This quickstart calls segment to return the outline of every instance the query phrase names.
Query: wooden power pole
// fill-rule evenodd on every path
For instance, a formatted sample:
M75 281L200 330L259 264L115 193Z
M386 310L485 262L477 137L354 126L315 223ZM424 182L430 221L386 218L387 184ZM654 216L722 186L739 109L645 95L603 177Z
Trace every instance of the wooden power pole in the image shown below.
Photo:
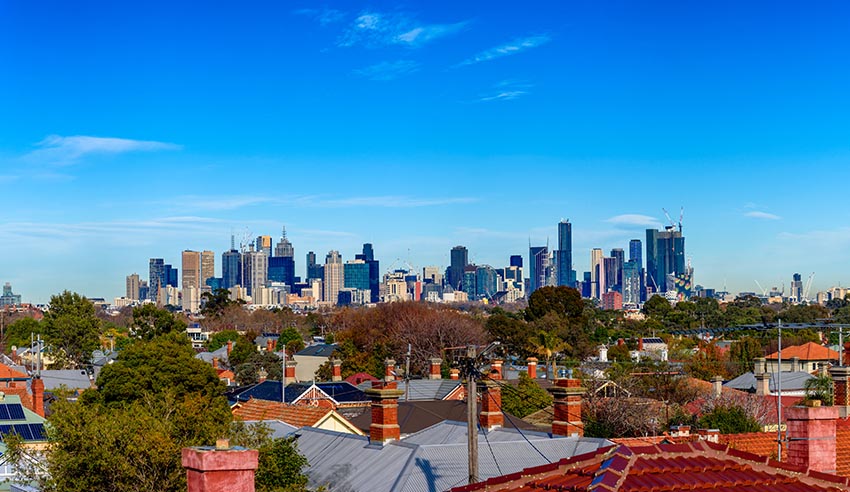
M469 461L468 468L469 473L468 480L469 485L479 482L478 467L478 444L477 421L477 396L475 370L476 353L477 349L474 345L467 346L467 405L468 457Z

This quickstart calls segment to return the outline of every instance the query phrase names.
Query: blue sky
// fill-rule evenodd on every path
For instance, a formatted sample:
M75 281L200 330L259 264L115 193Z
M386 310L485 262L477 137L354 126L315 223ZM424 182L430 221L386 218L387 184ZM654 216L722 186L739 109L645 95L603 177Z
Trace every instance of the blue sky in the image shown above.
M573 222L575 268L587 270L591 248L627 247L629 238L645 238L644 228L664 223L663 206L676 218L683 206L687 253L699 284L736 291L788 284L792 272L815 273L815 289L850 281L850 222L845 202L850 152L850 43L846 34L850 11L844 2L535 2L267 2L230 2L0 2L0 189L2 193L0 282L9 281L26 300L44 302L63 288L106 299L123 294L125 276L136 271L146 278L148 257L161 257L177 265L182 249L228 249L231 232L277 235L284 224L296 249L297 274L303 274L305 253L338 250L350 260L366 240L372 242L384 269L407 260L416 267L447 264L451 246L465 244L473 261L501 267L512 253L527 256L528 243L554 243L559 219Z

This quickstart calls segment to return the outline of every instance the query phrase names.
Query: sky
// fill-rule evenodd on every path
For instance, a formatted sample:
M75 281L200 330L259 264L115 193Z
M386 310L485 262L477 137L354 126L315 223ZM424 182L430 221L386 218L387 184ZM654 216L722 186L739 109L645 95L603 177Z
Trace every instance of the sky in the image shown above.
M560 219L572 221L574 269L587 271L591 247L628 249L629 238L645 239L645 228L666 225L665 207L676 222L682 208L686 251L698 285L737 292L790 285L792 273L814 274L813 291L850 283L850 209L844 204L850 175L850 37L850 6L845 2L697 2L561 1L521 3L500 1L250 2L84 2L0 1L0 277L28 302L43 302L65 289L108 299L123 295L126 274L148 275L148 258L159 257L179 267L181 250L215 250L220 273L220 253L249 236L272 235L276 242L284 225L295 249L297 275L303 275L305 253L338 250L347 261L371 241L382 270L403 266L448 265L451 246L466 245L472 262L504 267L513 253L528 257L528 245L555 244Z

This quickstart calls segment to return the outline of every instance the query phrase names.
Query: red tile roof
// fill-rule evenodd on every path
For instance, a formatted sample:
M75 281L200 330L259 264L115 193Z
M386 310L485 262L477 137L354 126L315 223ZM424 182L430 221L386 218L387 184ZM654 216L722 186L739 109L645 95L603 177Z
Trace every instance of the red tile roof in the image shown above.
M782 356L783 360L789 360L793 357L798 357L801 361L822 360L838 360L839 356L838 352L813 342L809 342L803 345L790 347L782 349ZM766 356L766 359L778 359L778 352Z
M364 382L369 381L380 381L373 376L369 374L364 372L359 372L361 373L356 373L344 379L347 383L348 382L353 385L357 386Z
M252 399L239 404L233 409L234 416L244 420L279 420L296 427L314 426L324 419L332 410L324 408L300 405L291 405L265 400Z
M651 446L613 446L550 464L526 469L520 472L490 479L476 484L455 488L453 492L485 491L490 492L535 492L539 491L602 492L614 491L633 492L671 492L705 490L720 492L799 492L850 491L847 478L807 470L770 460L765 457L730 449L726 446L703 441L680 444L666 444Z
M9 379L29 379L30 376L19 371L13 369L3 364L0 364L0 380Z

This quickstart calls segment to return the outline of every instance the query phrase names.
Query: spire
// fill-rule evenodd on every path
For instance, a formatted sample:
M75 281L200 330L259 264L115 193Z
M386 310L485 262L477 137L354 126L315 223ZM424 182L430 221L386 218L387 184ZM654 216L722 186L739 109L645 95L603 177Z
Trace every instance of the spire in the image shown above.
M285 241L287 238L286 229L284 225L282 228L282 241Z

